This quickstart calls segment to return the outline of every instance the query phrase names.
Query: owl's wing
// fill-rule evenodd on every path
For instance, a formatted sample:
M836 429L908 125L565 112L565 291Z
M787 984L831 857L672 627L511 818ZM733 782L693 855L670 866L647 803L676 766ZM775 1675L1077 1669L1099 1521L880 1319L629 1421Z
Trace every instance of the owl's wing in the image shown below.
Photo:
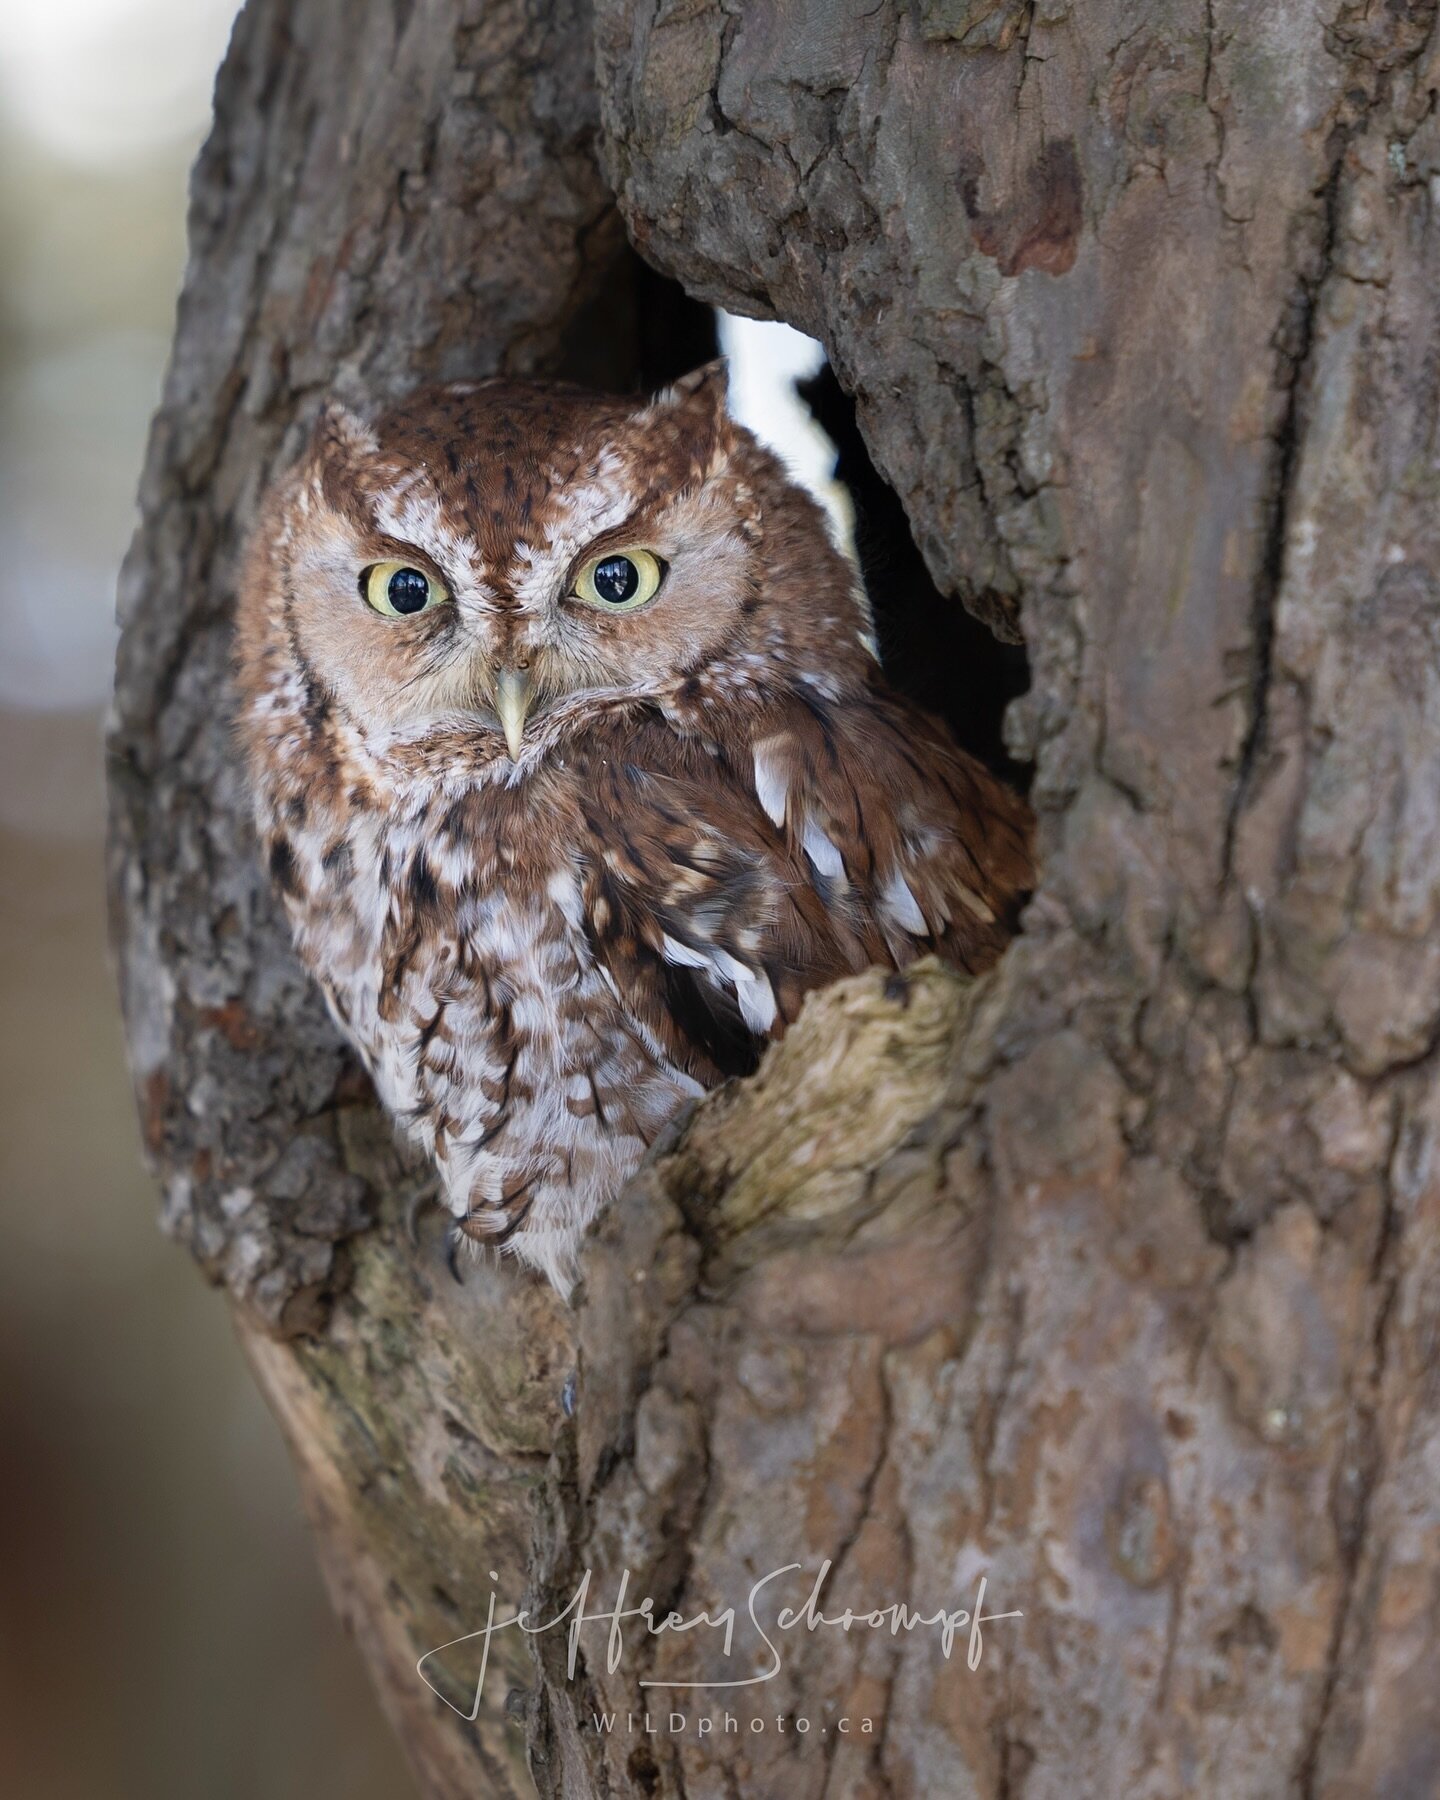
M675 1060L702 1079L751 1070L765 1041L782 1034L810 989L873 964L899 967L930 951L967 973L990 966L1013 931L1014 915L1031 882L1028 814L1023 803L949 742L941 728L882 690L866 690L842 706L795 695L745 717L745 729L724 741L685 739L659 719L640 720L591 744L577 761L579 800L588 828L584 902L593 950L627 1007Z
M580 804L589 831L582 891L592 950L630 1012L678 1064L704 1080L753 1071L764 1043L784 1031L808 990L865 966L869 958L843 920L831 916L804 865L722 761L658 724L640 723L617 740L576 759Z
M848 915L866 940L870 960L901 966L930 951L963 973L978 974L993 964L1015 931L1020 908L1034 886L1032 817L1026 803L973 758L956 747L941 724L892 692L877 679L837 699L799 691L769 713L750 741L751 777L759 803L787 841L803 853L832 906Z

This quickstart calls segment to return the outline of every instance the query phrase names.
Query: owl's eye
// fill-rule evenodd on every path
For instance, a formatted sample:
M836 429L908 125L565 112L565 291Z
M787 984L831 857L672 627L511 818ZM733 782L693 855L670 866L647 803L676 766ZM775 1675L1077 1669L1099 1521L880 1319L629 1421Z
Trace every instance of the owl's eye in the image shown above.
M450 596L440 583L415 567L392 561L375 564L364 571L361 578L362 593L368 604L378 613L391 618L413 616L448 600Z
M663 579L664 567L654 554L647 550L637 548L610 552L586 562L575 583L576 596L589 605L611 612L635 610L653 598Z

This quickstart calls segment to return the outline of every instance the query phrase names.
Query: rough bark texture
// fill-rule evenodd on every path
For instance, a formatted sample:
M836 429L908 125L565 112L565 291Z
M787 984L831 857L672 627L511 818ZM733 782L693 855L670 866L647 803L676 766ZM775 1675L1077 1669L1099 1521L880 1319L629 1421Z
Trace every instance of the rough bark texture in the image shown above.
M125 584L114 750L114 889L131 1043L168 1223L233 1291L258 1372L291 1436L330 1575L430 1793L507 1794L557 1795L1402 1795L1439 1792L1440 1343L1440 614L1440 45L1435 0L1183 1L600 2L595 27L580 7L257 3L242 18L195 186L192 266ZM407 1173L291 960L252 859L224 724L227 617L236 546L260 485L323 390L381 397L432 373L560 365L583 342L597 378L635 370L634 272L594 159L602 113L604 168L637 248L699 297L788 319L822 338L941 588L1029 646L1034 680L1011 737L1035 763L1045 877L1020 941L978 989L923 968L902 984L867 977L818 1000L754 1083L714 1097L642 1175L593 1244L578 1312L488 1272L452 1290L432 1238L406 1239ZM741 1732L657 1737L596 1734L592 1712L670 1708L639 1680L735 1679L712 1631L639 1638L611 1672L598 1628L572 1682L562 1632L504 1648L473 1729L418 1685L415 1657L481 1624L492 1586L551 1615L588 1567L601 1605L619 1581L686 1616L735 1604L765 1571L831 1559L823 1608L970 1606L982 1572L996 1623L974 1673L923 1632L791 1632L775 1681L707 1697ZM440 1659L463 1706L471 1652ZM875 1719L868 1737L820 1729L845 1714Z

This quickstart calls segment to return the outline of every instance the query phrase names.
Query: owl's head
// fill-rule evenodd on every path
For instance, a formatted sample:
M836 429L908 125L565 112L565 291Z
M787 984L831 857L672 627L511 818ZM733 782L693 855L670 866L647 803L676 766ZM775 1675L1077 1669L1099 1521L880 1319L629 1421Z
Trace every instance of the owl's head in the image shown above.
M820 509L726 411L724 364L710 364L649 401L620 400L558 385L497 380L425 390L369 425L339 407L326 409L302 458L273 494L253 544L240 607L242 662L265 643L298 665L304 681L378 743L414 741L437 729L487 730L516 762L595 707L741 693L819 670L840 681L848 658L864 659L865 605L851 564L832 545Z

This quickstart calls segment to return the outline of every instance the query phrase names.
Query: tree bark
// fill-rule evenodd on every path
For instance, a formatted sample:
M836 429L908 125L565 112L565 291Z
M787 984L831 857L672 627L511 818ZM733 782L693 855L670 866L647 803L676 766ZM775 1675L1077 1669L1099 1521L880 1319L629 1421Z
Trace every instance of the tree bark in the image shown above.
M1440 645L1440 119L1437 2L946 0L554 5L251 0L236 32L192 198L192 261L125 577L112 761L113 889L128 1031L167 1224L229 1290L258 1376L290 1437L330 1582L430 1794L821 1796L1440 1793L1440 1498L1440 1145ZM672 1135L599 1229L575 1312L507 1273L449 1283L433 1232L406 1235L406 1201L419 1189L295 965L254 859L227 731L226 641L237 550L258 493L326 391L368 404L431 376L559 367L622 386L644 372L646 288L620 222L643 257L698 298L793 322L821 338L942 592L1028 647L1033 687L1011 714L1011 745L1034 763L1044 877L1021 934L994 975L967 988L933 966L819 995L753 1082L717 1093ZM714 1630L627 1635L617 1669L593 1626L571 1677L563 1631L499 1638L473 1726L432 1696L413 1669L422 1653L483 1626L490 1592L553 1618L591 1570L593 1606L645 1595L687 1619L744 1603L757 1577L798 1563L774 1600L798 1608L824 1563L823 1613L908 1605L1024 1612L988 1626L978 1669L923 1630L789 1631L772 1681L679 1696L640 1682L733 1681L767 1658L753 1634L728 1664ZM425 1665L462 1709L476 1680L473 1643ZM688 1729L605 1734L593 1716L646 1709ZM697 1735L699 1711L734 1715L739 1731Z

